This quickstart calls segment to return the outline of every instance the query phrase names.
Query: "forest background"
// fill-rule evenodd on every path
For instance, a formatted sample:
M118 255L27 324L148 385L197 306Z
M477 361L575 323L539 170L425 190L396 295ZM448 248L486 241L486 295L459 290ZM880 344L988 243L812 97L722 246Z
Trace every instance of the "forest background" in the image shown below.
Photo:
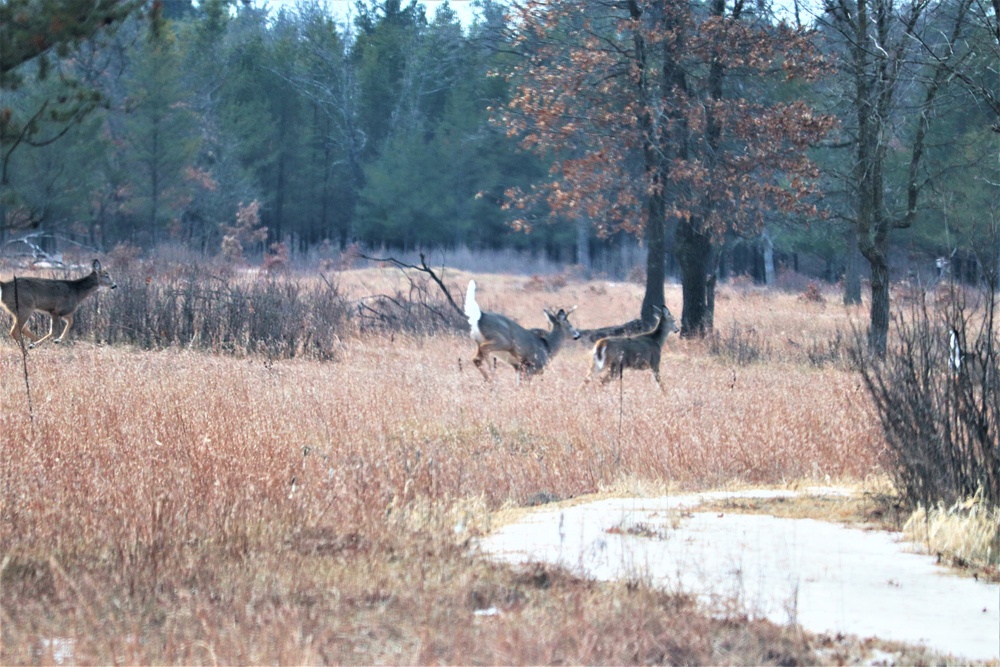
M544 86L537 73L558 61L550 45L575 32L569 19L543 35L526 17L557 14L572 4L478 0L463 6L464 22L446 1L429 16L422 3L396 0L325 4L314 0L272 6L217 0L171 0L153 3L106 2L108 16L36 57L18 58L18 12L31 3L5 2L7 55L3 62L2 182L0 189L0 240L8 254L26 249L17 238L51 254L73 246L102 251L122 243L148 250L171 243L205 254L269 256L280 261L334 256L352 244L395 251L427 249L517 250L621 278L642 267L643 211L617 209L623 179L592 161L589 182L566 175L575 155L593 158L594 119L561 119L562 140L537 141L543 117L524 105L525 91ZM859 240L892 254L895 274L934 278L943 259L961 277L974 281L997 268L1000 188L1000 136L997 132L1000 37L994 4L971 1L826 3L817 4L693 3L687 8L701 32L717 16L760 33L793 31L816 59L807 76L792 76L795 54L787 41L762 75L736 51L755 47L730 35L714 41L711 55L685 71L689 82L702 76L709 92L694 105L705 109L722 97L759 105L797 104L825 123L803 151L814 168L777 181L808 206L778 207L711 176L740 216L754 213L748 225L714 201L704 219L711 228L711 273L720 278L746 273L759 282L774 282L784 268L845 285L846 299L858 301L858 279L868 268L858 250ZM631 43L621 24L601 18L645 3L591 2L580 5L572 19L616 49ZM677 204L664 215L666 275L678 275L678 229L698 211ZM740 121L730 119L719 146L713 143L710 110L705 133L708 159L724 152ZM674 162L668 198L678 201L690 187ZM620 89L605 93L607 108L632 108ZM643 189L642 165L615 165ZM664 111L663 126L678 121Z

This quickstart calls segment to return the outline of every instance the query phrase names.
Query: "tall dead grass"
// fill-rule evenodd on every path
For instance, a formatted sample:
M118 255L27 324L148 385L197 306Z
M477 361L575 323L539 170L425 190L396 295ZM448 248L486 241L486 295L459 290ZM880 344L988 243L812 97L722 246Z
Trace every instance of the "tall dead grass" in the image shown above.
M517 386L513 370L502 365L490 385L467 363L475 348L465 336L369 335L345 340L334 362L225 357L177 350L149 352L88 344L33 350L27 360L34 410L27 408L20 356L9 343L0 347L2 626L2 663L55 662L57 650L70 650L75 662L288 663L596 663L788 663L810 659L807 640L773 626L707 619L681 600L642 588L596 585L551 570L520 574L477 561L470 550L495 509L543 498L566 498L621 484L623 480L692 489L748 483L775 484L803 479L862 479L878 470L882 432L855 378L841 370L780 361L739 366L709 355L698 345L670 338L662 366L665 390L661 395L649 373L627 374L620 385L582 388L587 352L582 346L565 349L539 379ZM633 309L632 294L617 300L617 285L575 284L547 293L518 291L521 282L485 279L483 303L533 324L532 314L554 301L580 304L578 326L599 326Z
M931 508L920 507L909 517L902 531L913 541L924 546L929 553L936 554L940 558L961 568L970 568L993 580L1000 579L1000 509L988 506L980 495L945 507L943 503Z

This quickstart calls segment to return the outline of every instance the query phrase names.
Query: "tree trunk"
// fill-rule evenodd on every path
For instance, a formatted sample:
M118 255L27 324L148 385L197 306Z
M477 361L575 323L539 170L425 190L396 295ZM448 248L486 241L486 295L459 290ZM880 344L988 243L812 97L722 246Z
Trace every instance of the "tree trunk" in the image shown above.
M681 269L683 302L681 322L681 336L686 337L703 336L707 331L707 278L709 277L712 245L709 236L700 229L695 217L679 222L677 229L677 256Z
M889 266L884 254L879 261L868 258L871 265L871 286L872 298L870 318L870 325L868 333L868 346L870 351L879 358L884 357L886 353L889 323L890 304L889 293Z
M654 307L665 305L665 293L664 289L665 275L665 254L666 250L665 231L665 204L662 190L650 195L647 206L648 216L645 238L647 249L647 263L645 291L640 314L642 321L651 322L654 317Z

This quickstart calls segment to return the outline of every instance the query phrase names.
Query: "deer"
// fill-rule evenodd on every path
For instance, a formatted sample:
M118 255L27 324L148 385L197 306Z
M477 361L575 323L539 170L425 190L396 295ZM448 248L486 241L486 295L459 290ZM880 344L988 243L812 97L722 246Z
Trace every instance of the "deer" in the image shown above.
M659 387L663 391L659 370L662 348L669 334L679 332L675 319L666 306L654 307L657 317L656 325L650 330L644 333L633 335L603 337L596 342L592 351L592 363L584 382L588 384L595 372L605 371L600 379L602 386L616 376L620 377L625 368L640 370L650 369Z
M575 340L581 335L568 320L569 314L575 310L575 306L568 311L560 309L554 314L547 309L543 311L550 324L550 329L526 329L510 318L500 314L482 310L476 300L476 281L471 279L466 295L464 309L469 321L471 337L478 347L473 362L487 382L492 379L484 366L484 361L490 353L508 362L518 372L518 380L542 373L547 363L559 350L567 334Z
M82 301L102 287L114 289L118 286L96 258L92 264L92 272L86 276L73 280L38 278L15 278L9 281L0 281L0 305L15 318L10 332L11 338L23 345L23 337L27 336L31 341L28 347L32 349L54 335L57 318L64 323L62 333L52 342L59 343L65 340L73 323L75 313ZM50 317L49 334L39 338L27 328L29 318L34 311L47 313Z
M949 338L949 352L948 363L950 374L957 380L967 377L972 387L980 387L993 379L994 372L989 361L989 356L984 356L974 351L966 350L962 342L964 338L955 327L951 327Z

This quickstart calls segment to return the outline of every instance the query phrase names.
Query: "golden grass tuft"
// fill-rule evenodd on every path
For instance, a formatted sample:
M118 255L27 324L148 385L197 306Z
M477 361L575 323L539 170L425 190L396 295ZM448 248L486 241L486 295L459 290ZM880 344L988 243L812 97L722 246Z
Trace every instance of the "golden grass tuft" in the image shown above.
M904 534L909 540L922 545L928 552L953 565L994 581L1000 581L1000 508L992 508L985 505L980 498L971 498L948 507L941 505L929 509L922 507L915 510L903 527Z

